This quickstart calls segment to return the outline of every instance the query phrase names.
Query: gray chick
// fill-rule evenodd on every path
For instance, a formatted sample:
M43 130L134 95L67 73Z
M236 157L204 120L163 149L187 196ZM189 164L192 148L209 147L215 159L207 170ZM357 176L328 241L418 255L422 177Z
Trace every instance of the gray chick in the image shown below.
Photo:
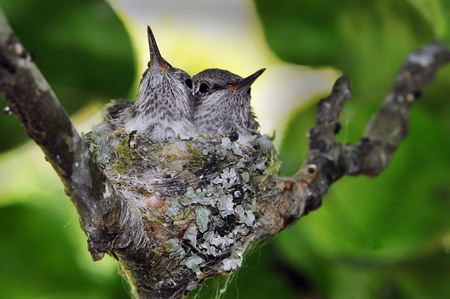
M258 129L259 125L255 118L250 106L250 88L253 83L266 69L262 69L247 77L243 78L226 70L216 69L208 69L199 73L193 77L194 86L193 91L196 98L194 114L194 123L198 134L217 135L225 133L229 136L232 141L237 141L242 144L249 144L255 137L260 136Z
M148 36L150 51L150 59L147 70L144 73L140 82L138 93L134 105L127 109L127 114L125 122L125 129L129 132L134 132L147 135L153 142L164 142L172 138L177 137L179 133L191 133L195 132L195 128L193 124L193 104L192 87L193 83L189 74L182 70L171 66L167 61L163 59L157 46L156 41L150 27L148 27Z

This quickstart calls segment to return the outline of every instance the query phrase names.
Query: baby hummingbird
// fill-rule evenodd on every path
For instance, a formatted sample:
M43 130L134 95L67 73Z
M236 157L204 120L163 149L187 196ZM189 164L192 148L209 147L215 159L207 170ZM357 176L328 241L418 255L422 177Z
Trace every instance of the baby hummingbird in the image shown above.
M125 122L125 129L129 132L136 131L139 133L148 135L151 140L155 142L164 142L171 138L177 137L179 133L195 131L193 123L193 104L192 87L193 83L189 74L182 70L171 66L161 55L150 27L148 27L148 37L150 52L150 59L147 70L144 73L140 82L138 93L134 105L128 109L127 116Z
M219 135L225 133L229 136L232 141L237 141L242 144L248 144L255 137L259 136L258 128L259 126L251 109L250 104L251 97L250 92L251 85L266 69L262 69L244 79L228 71L219 69L208 69L201 72L193 77L194 85L194 95L197 97L194 114L194 122L199 134Z

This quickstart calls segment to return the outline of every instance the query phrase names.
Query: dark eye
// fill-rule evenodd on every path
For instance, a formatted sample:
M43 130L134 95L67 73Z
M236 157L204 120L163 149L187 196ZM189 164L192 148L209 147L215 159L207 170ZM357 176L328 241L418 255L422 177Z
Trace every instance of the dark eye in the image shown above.
M200 89L199 87L200 92L205 93L209 91L209 86L207 84L203 83L200 85Z
M251 88L249 88L247 92L248 95L252 94L251 93Z
M193 85L193 83L191 79L189 78L185 80L185 83L188 88L192 89Z

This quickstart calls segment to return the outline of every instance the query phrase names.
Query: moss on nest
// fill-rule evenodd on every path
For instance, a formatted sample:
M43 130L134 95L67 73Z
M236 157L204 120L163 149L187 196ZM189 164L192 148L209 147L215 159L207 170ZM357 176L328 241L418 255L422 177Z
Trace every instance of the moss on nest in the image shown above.
M202 279L235 270L242 262L243 254L253 239L250 232L261 226L258 221L263 200L267 196L265 187L278 170L277 156L273 146L267 146L268 137L264 136L266 146L254 148L233 142L227 137L186 136L181 140L164 143L153 143L143 136L118 131L105 133L100 130L95 130L84 137L97 160L105 170L106 174L117 190L133 205L140 211L143 221L152 223L152 234L158 236L159 241L153 244L154 249L173 262L173 269L167 269L169 277L175 275L179 268L189 269L196 275L189 288Z

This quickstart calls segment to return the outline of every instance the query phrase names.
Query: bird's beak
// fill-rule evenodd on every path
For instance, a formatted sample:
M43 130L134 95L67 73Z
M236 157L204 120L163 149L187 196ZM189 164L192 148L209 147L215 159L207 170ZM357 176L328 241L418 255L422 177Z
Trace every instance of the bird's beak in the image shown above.
M231 85L226 88L229 90L245 90L249 88L254 82L265 70L265 68L259 70L253 74L243 79L239 82L237 84Z
M170 70L168 65L164 60L161 55L159 50L154 36L150 27L149 25L148 28L148 38L150 54L150 67L152 68L156 66L170 73Z

